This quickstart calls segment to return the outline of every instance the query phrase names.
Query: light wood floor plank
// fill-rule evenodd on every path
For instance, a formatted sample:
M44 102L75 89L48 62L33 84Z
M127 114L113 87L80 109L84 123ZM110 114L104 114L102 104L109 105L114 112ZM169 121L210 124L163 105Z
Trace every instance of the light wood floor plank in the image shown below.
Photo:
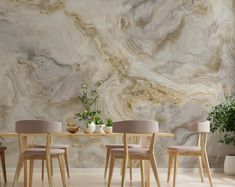
M89 168L80 168L76 169L71 167L70 180L66 176L67 183L67 187L107 187L107 180L103 176L104 168L97 168L93 169ZM208 179L202 184L199 175L198 177L198 172L193 173L187 173L183 174L180 172L178 172L177 179L177 186L182 187L186 187L190 186L195 187L210 187ZM212 173L213 181L215 187L235 187L235 176L227 176L222 173ZM133 168L133 179L131 183L128 177L126 180L126 187L141 187L141 174L139 168ZM41 168L35 168L34 172L33 183L33 187L48 187L48 180L41 181ZM4 182L3 177L1 173L0 174L1 187L12 187L12 183L14 178L15 170L10 168L7 171L8 182L5 185ZM121 187L121 177L119 172L121 168L114 168L112 183L111 187ZM59 168L54 170L53 181L53 186L58 187L62 187L63 185L61 181L61 177ZM162 187L172 187L172 184L167 184L166 179L167 181L167 171L163 172L159 168L159 179L160 177ZM23 175L21 175L18 182L16 182L16 187L23 187ZM151 174L151 187L157 187L152 171Z

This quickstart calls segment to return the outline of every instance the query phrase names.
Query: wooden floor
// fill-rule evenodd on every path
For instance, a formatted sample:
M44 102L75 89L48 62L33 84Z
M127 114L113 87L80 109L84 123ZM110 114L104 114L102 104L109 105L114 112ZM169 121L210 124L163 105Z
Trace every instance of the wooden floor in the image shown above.
M78 169L71 169L71 178L67 181L68 187L107 187L107 181L103 177L103 169L96 169L80 168ZM199 175L196 173L185 173L183 174L179 174L177 180L177 187L209 187L209 183L206 177L205 183L201 183ZM227 176L222 173L213 173L212 175L213 177L214 187L235 187L235 177ZM133 175L133 180L131 183L129 180L129 175L127 175L126 187L140 187L140 177L139 170L135 168ZM47 180L42 182L40 172L37 168L35 172L34 171L33 187L44 187L48 186ZM3 178L1 175L1 183L0 187L11 187L14 174L14 170L9 168L7 175L8 179L8 183L6 184L3 183ZM120 183L121 177L120 179L119 169L116 169L114 174L112 183L112 187L120 187ZM55 171L53 178L53 186L58 187L62 186L62 184L60 176L59 171ZM171 187L173 184L166 184L166 172L160 172L160 176L161 182L162 187ZM17 183L17 187L23 187L23 176L20 176L19 182ZM152 175L151 178L151 187L157 187Z

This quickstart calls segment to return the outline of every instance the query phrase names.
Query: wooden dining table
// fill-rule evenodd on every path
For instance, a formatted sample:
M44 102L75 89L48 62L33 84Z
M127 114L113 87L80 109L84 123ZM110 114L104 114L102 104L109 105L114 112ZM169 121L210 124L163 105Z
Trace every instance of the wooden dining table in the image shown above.
M70 138L83 137L81 136L90 137L118 137L118 136L122 137L124 135L121 133L112 133L108 134L102 133L85 133L81 132L73 133L65 132L62 132L58 133L52 133L52 136L57 137ZM150 162L148 161L146 161L144 165L145 175L145 187L150 187ZM18 134L19 133L11 132L0 132L0 136L1 136L5 138L17 138ZM159 132L157 134L156 132L157 138L167 138L176 136L173 133ZM140 134L137 136L148 136L148 134ZM132 136L136 136L136 133L135 135Z
M108 133L110 134L102 133L85 133L81 132L73 133L65 132L62 132L58 133L52 133L52 135L60 137L68 137L66 138L75 137L83 136L94 137L102 137L102 136L106 137L121 136L124 134L120 133ZM0 132L0 136L8 138L16 138L18 134L19 133L12 132ZM155 134L157 134L157 137L173 137L176 136L172 133L159 132ZM148 134L140 134L137 136L148 136ZM136 136L136 133L135 135L132 136Z

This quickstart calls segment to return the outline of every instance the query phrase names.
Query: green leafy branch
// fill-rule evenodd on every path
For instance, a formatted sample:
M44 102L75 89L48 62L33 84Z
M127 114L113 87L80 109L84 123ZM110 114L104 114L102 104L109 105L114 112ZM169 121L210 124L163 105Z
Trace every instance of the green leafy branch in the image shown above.
M223 137L220 140L221 143L234 145L235 147L235 100L231 95L230 97L226 97L225 102L222 103L212 108L208 115L208 119L211 123L211 131L213 132L217 132L221 133Z
M79 97L82 103L84 108L84 112L82 113L77 113L75 114L75 118L81 121L83 121L87 124L91 123L93 121L96 125L103 124L103 121L101 117L101 111L99 110L97 110L97 105L96 105L98 97L99 97L97 90L97 88L103 83L101 82L97 82L96 85L95 89L94 89L90 91L89 90L85 82L83 82L81 86L82 90L82 95L80 96Z
M107 118L106 121L106 126L112 126L113 122L112 118Z

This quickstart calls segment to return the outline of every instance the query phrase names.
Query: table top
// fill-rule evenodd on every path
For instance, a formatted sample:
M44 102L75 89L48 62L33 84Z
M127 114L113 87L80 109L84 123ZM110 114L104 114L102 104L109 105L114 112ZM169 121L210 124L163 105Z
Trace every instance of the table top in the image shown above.
M93 137L98 136L104 137L103 136L107 137L118 136L122 136L122 133L112 133L108 134L100 133L85 133L81 132L73 133L66 132L63 132L59 133L53 133L53 136L68 137L72 137L85 136L89 136ZM0 136L8 138L13 138L17 137L18 134L14 132L0 132ZM159 132L155 134L159 137L172 137L176 136L172 133ZM145 136L149 134L133 134L131 135L138 136Z

